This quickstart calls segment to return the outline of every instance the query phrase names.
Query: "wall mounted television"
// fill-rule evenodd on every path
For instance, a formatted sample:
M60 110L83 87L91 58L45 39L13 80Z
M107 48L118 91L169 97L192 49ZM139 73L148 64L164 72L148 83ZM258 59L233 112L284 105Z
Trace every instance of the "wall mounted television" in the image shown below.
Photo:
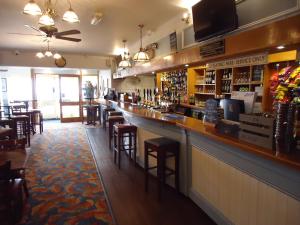
M237 28L238 28L238 17L236 11L236 7L235 0L202 0L196 4L192 7L193 19L195 35L195 41L200 42L219 35L224 34Z

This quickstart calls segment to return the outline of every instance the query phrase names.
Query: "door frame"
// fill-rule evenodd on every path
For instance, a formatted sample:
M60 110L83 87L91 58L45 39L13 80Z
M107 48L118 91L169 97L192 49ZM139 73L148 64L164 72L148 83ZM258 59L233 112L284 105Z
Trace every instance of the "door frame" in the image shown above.
M82 98L82 88L81 90L82 79L80 75L72 74L59 74L59 82L60 100L60 119L62 123L69 122L81 122L82 120ZM62 99L62 95L61 78L64 77L74 77L78 78L79 97L77 102L63 102ZM79 117L64 118L63 116L63 112L62 110L63 106L79 106Z

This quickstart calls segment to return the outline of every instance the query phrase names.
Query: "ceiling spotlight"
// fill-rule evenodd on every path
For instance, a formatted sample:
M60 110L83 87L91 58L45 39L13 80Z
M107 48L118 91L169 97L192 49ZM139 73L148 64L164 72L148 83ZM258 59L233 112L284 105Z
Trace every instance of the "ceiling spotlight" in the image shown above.
M68 0L69 4L69 10L65 12L63 16L63 20L71 23L78 23L79 21L79 19L77 15L72 8L70 0Z
M34 16L38 15L42 15L42 11L40 7L38 5L34 0L30 0L25 6L23 10L23 13L26 14L32 15Z
M189 67L189 65L187 64L185 64L185 67Z
M278 48L276 49L279 49L280 50L285 48L285 46L281 45L276 47Z
M101 12L98 12L94 13L94 14L92 18L90 23L92 24L90 25L96 25L101 22L103 18L103 14Z

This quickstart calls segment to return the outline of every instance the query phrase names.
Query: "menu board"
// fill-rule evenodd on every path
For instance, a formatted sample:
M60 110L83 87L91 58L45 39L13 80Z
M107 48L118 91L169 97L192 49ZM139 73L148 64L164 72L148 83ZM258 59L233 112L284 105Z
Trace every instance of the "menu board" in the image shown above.
M205 104L204 122L206 122L210 123L217 124L219 120L218 106L219 104L217 100L212 99L208 99Z
M176 32L174 32L169 35L170 39L170 48L172 53L177 52L177 36Z

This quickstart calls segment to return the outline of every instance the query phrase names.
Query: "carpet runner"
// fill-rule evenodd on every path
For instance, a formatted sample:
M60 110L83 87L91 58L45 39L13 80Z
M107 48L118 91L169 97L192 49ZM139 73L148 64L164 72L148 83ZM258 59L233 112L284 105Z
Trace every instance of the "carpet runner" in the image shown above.
M38 134L34 135L32 143L31 152L26 173L30 193L30 197L27 204L27 216L21 224L35 225L52 224L58 225L63 224L78 224L87 225L91 224L108 225L113 224L113 219L109 209L103 187L99 178L91 151L87 139L84 126L80 124L66 125L57 123L56 126L48 127L42 135Z

